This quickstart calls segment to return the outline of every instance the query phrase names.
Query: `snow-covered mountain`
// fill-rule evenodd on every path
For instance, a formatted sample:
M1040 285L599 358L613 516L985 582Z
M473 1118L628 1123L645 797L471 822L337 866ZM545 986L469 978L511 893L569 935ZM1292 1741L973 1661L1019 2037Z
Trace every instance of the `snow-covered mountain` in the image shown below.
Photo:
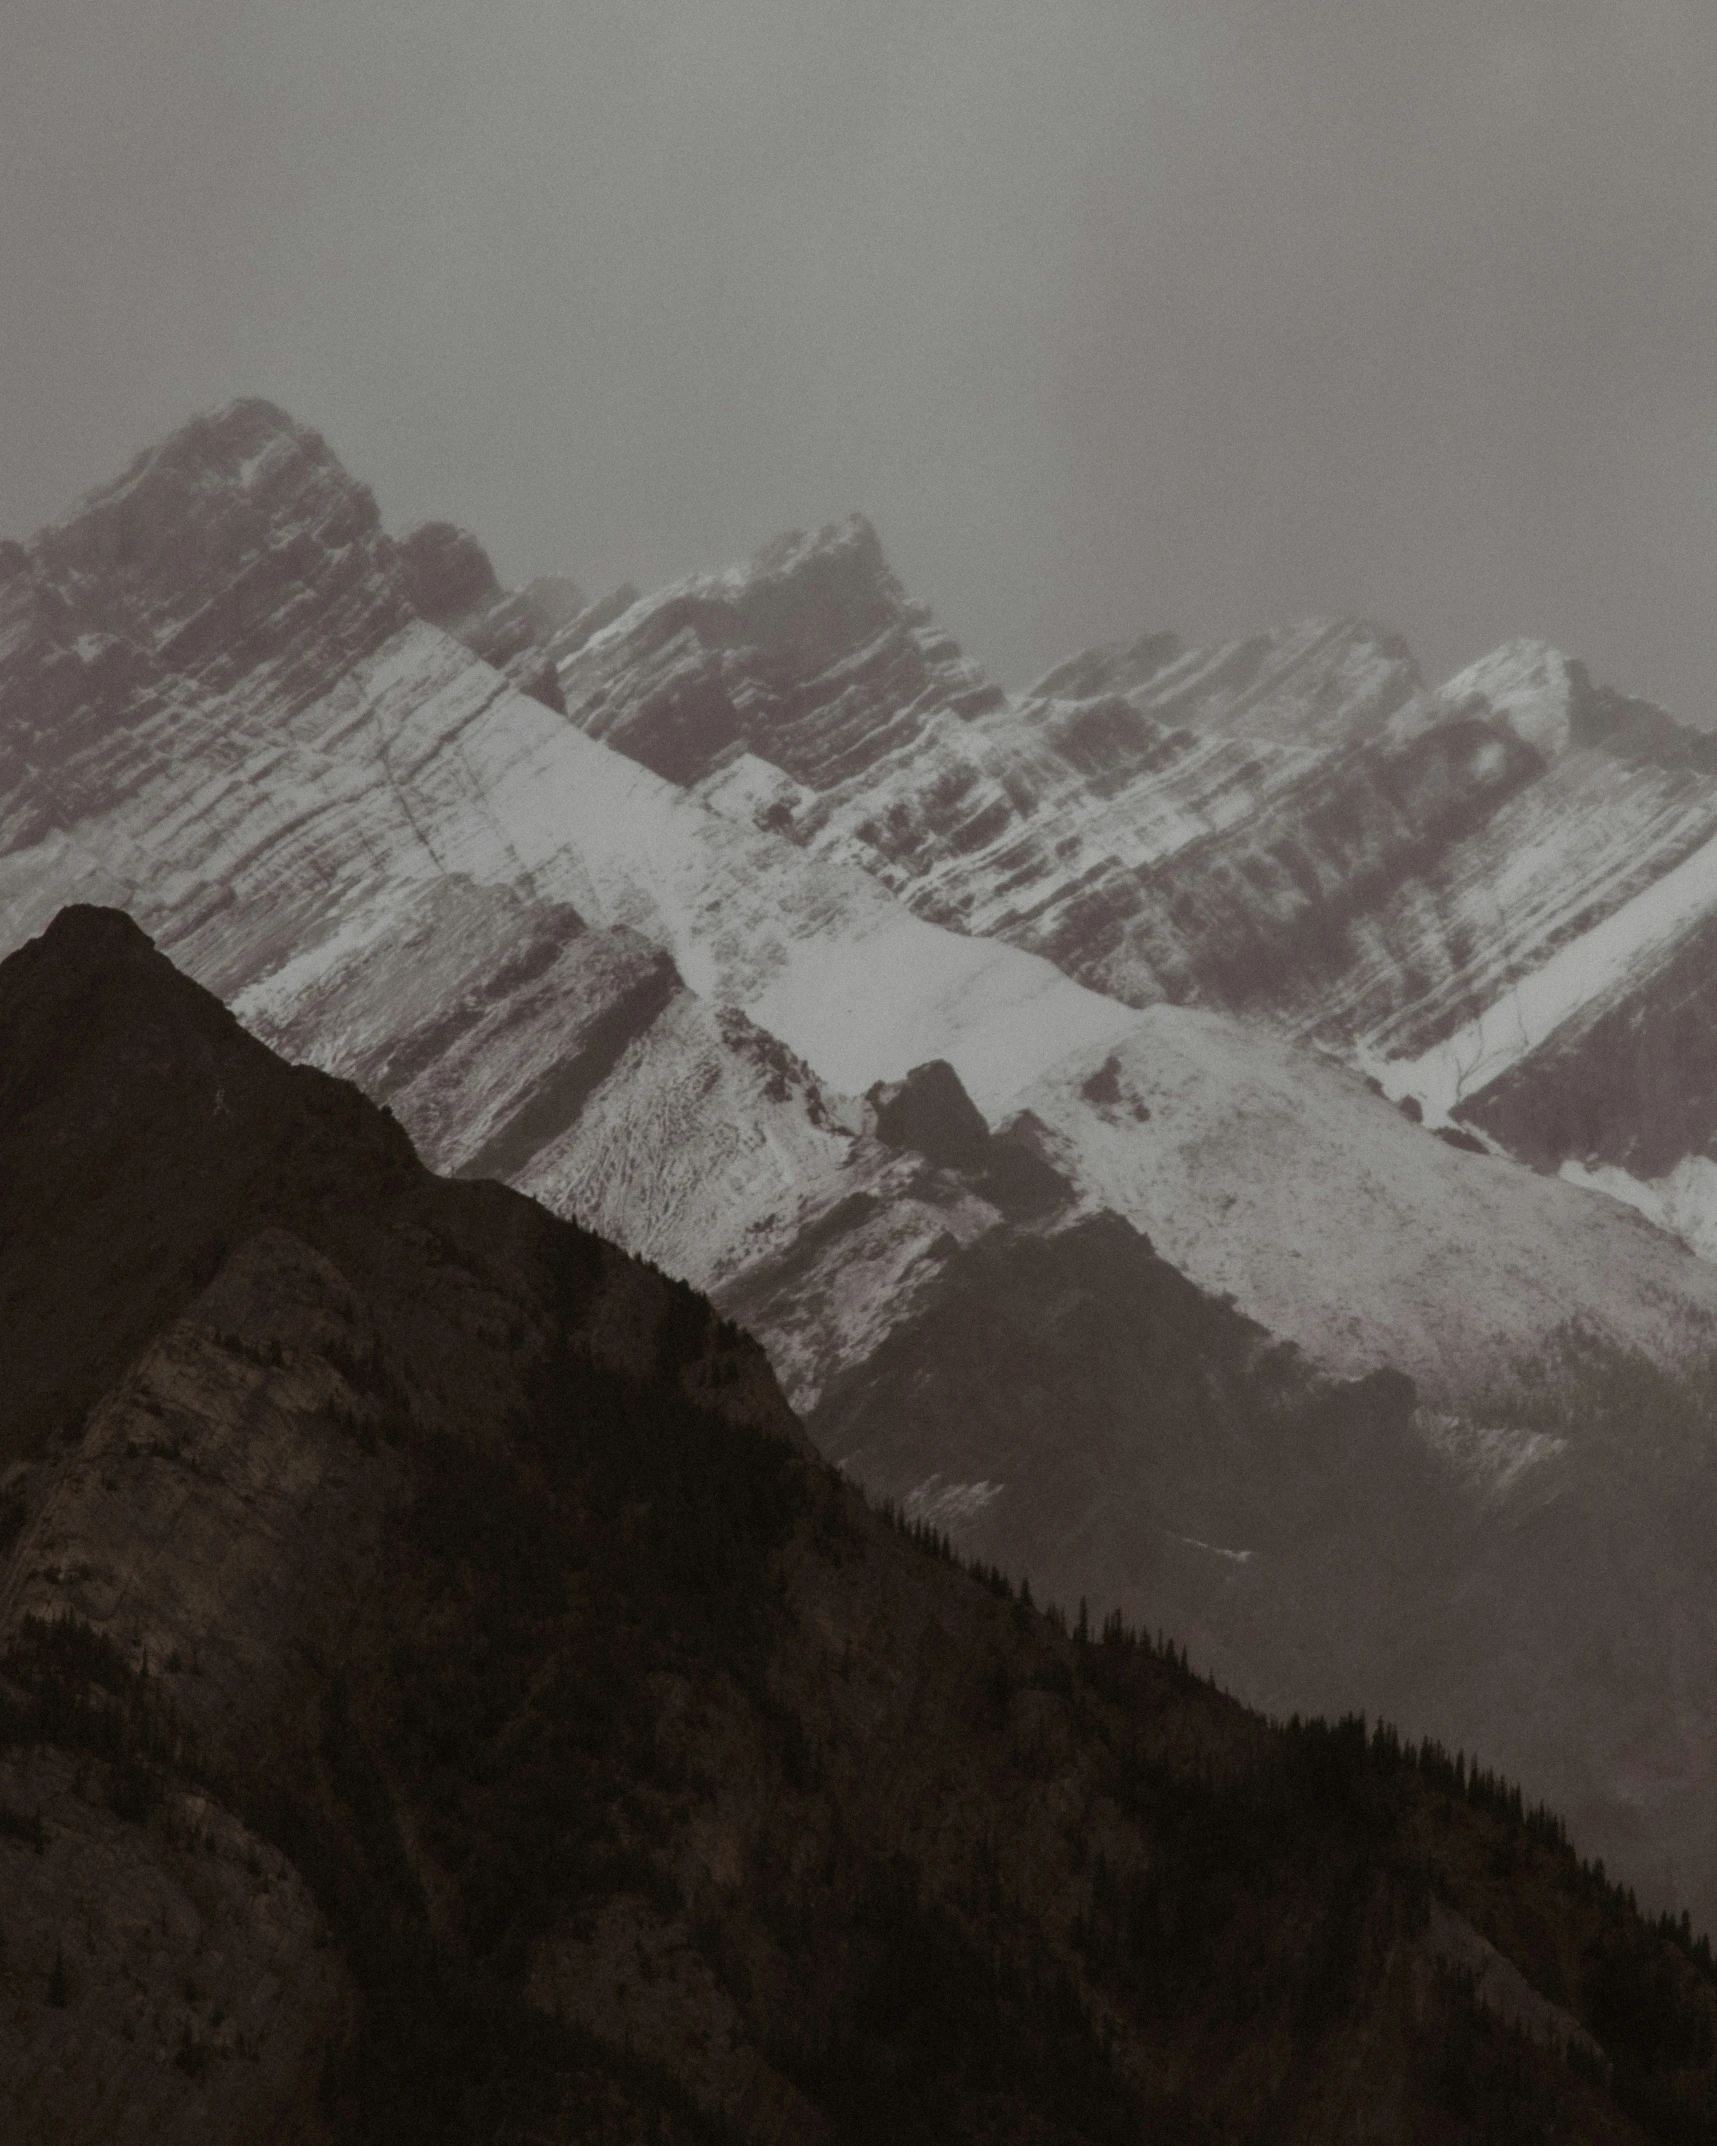
M1042 952L1071 976L1137 1007L1162 1000L1266 1015L1288 1032L1338 1051L1438 1123L1458 1114L1536 1164L1607 1185L1704 1247L1712 1219L1697 1200L1717 1138L1717 1095L1706 1070L1708 944L1717 912L1717 739L1592 682L1583 665L1540 643L1512 642L1431 692L1401 642L1360 622L1319 622L1217 649L1186 651L1170 633L1085 652L1013 699L990 687L893 580L869 525L856 520L769 547L744 569L684 584L645 601L559 659L560 686L573 719L734 815L873 873L926 918Z
M1635 1553L1664 1518L1656 1489L1619 1502L1603 1455L1512 1433L1472 1445L1473 1407L1568 1321L1661 1363L1696 1357L1717 1333L1717 1272L1621 1203L1414 1124L1382 1090L1490 1005L1493 985L1611 919L1697 854L1717 790L1695 747L1596 697L1571 664L1519 649L1455 690L1427 693L1401 647L1367 628L1326 625L1199 656L1159 639L1078 659L1017 701L990 685L894 582L865 523L780 542L729 575L589 603L566 581L504 592L475 541L439 524L397 542L319 438L251 401L186 428L34 541L0 552L0 949L22 943L72 900L121 906L270 1044L362 1083L442 1171L501 1176L711 1291L759 1334L813 1434L868 1480L958 1528L965 1544L1184 1631L1243 1688L1276 1703L1390 1706L1531 1773L1656 1885L1717 1889L1709 1839L1717 1773L1698 1740L1664 1758L1643 1801L1622 1775L1639 1695L1717 1658L1694 1553L1646 1582ZM1230 1347L1314 1411L1280 1440L1261 1401L1227 1446L1158 1437L1170 1396L1218 1390ZM1420 1643L1406 1675L1403 1634L1456 1582L1486 1629L1512 1633L1539 1698L1485 1699L1465 1626ZM1534 1581L1571 1526L1602 1537L1615 1579L1557 1620ZM1639 1646L1565 1674L1574 1635L1623 1601ZM1509 858L1519 895L1481 932ZM1167 1358L1133 1333L1149 1301Z
M1439 1388L1497 1372L1570 1314L1661 1355L1717 1307L1717 1281L1610 1203L1434 1144L1333 1066L1222 1015L1119 1003L1004 938L942 928L896 897L854 843L806 845L683 787L589 734L690 752L714 693L819 739L793 762L807 775L856 764L886 729L900 758L928 727L1023 721L897 592L864 525L769 550L736 575L630 606L586 636L591 606L505 598L472 543L438 531L397 546L323 444L264 404L244 403L182 432L5 564L0 591L0 920L14 945L72 898L119 903L269 1039L357 1079L392 1104L439 1167L502 1173L697 1281L718 1285L843 1197L858 1096L920 1063L945 1058L992 1123L1030 1107L1082 1196L1152 1234L1193 1277L1341 1372L1392 1364ZM1365 730L1409 683L1405 670L1361 664L1341 636L1340 676L1363 672L1368 708L1330 723ZM413 591L540 688L535 698L419 613ZM1110 1056L1142 1077L1152 1099L1118 1114L1101 1100ZM1338 1270L1306 1254L1332 1238L1369 1248ZM554 709L534 630L582 727ZM609 717L591 713L596 675L610 680ZM1335 640L1288 665L1336 661ZM1225 736L1196 750L1245 757Z

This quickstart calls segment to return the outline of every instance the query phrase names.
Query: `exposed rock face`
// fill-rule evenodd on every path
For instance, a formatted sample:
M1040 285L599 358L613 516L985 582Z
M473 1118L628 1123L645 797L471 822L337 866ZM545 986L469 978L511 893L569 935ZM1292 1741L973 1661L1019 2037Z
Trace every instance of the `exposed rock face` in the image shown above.
M563 665L563 684L573 695L580 726L678 784L692 782L737 747L760 746L791 780L816 790L873 766L878 753L911 745L921 737L925 718L944 710L973 716L1003 698L894 581L869 522L857 516L813 539L789 534L760 551L743 572L688 583L625 613L625 633L605 633Z
M326 689L329 666L369 656L411 618L370 495L346 476L320 441L292 426L266 405L246 403L198 423L134 464L123 480L43 536L0 585L0 689L6 712L0 762L7 849L27 849L157 779L171 760L171 731L186 702L226 696L288 712Z
M1010 1561L1072 1574L1091 1537L1082 1446L1119 1467L1110 1411L1142 1406L1150 1379L1126 1339L1134 1308L1088 1282L1097 1251L1144 1238L1193 1285L1345 1377L1405 1372L1438 1409L1470 1407L1569 1318L1657 1360L1696 1357L1717 1315L1717 1273L1605 1198L1430 1138L1350 1072L1273 1031L1208 1008L1121 1005L1018 946L928 922L828 838L801 843L707 801L762 765L737 754L693 797L526 695L422 613L489 587L457 536L417 547L442 575L414 585L362 490L280 414L245 404L182 435L5 567L0 665L0 932L17 945L76 897L123 901L181 964L289 1056L359 1081L446 1172L496 1174L704 1288L760 1335L795 1406L858 1423L868 1363L882 1392L938 1391L995 1274L995 1319L1041 1279L1088 1305L1115 1381L1105 1401L1055 1349L1085 1347L1079 1319L1047 1322L972 1480L1006 1485L991 1517ZM1096 699L1045 698L1035 734L891 586L858 524L674 599L574 610L530 597L567 680L612 684L611 721L677 752L722 726L784 724L800 774L863 791L868 740L887 730L901 783L973 739L1034 753L1046 786L1025 820L1126 830L1153 793L1125 775L1130 739L1211 788L1210 825L1315 778L1394 797L1391 842L1473 810L1468 773L1488 754L1521 799L1545 785L1524 713L1427 715L1400 652L1366 629L1321 629L1215 663L1156 646L1095 660ZM1701 1761L1650 1818L1610 1761L1582 1800L1592 1840L1655 1885L1704 1811ZM1391 1712L1415 1692L1457 1736L1482 1649L1403 1670L1412 1635L1395 1626L1334 1700ZM1209 1648L1285 1706L1308 1703L1314 1649L1246 1651L1270 1627L1269 1592L1196 1597ZM1494 1750L1547 1783L1591 1737L1597 1697L1550 1679L1503 1710ZM1157 1554L1155 1507L1117 1492L1099 1581L1153 1624L1195 1606ZM142 484L241 548L217 560L128 537L113 594L97 582L108 528ZM1656 1508L1617 1504L1599 1467L1569 1509L1640 1530L1609 1543L1630 1605ZM1472 1532L1447 1440L1426 1464L1449 1496L1427 1537L1461 1574L1495 1539ZM1324 1500L1320 1554L1372 1574L1373 1506ZM856 1098L899 1082L915 1116L935 1060L943 1095L907 1145L890 1145ZM1205 676L1210 724L1172 729L1112 686L1177 707ZM216 645L179 632L239 586L244 631ZM30 1311L57 1352L76 1354L74 1307ZM88 1402L55 1392L29 1401L38 1436ZM953 1481L917 1430L895 1465ZM1334 808L1324 854L1371 853ZM1473 1597L1507 1604L1510 1566L1502 1559ZM1638 1623L1655 1635L1690 1565ZM1602 1687L1617 1707L1638 1681L1631 1662ZM1270 1585L1297 1586L1309 1565L1284 1556ZM1619 760L1571 746L1591 781ZM868 1470L887 1458L869 1432L853 1449ZM1657 759L1638 781L1689 782ZM1268 710L1273 746L1240 735ZM1250 914L1236 863L1231 915Z
M1099 1123L1074 1083L1031 1095L1058 1063L1094 1067L1144 1019L1006 944L928 925L862 873L699 804L532 701L415 613L399 553L375 527L373 504L310 434L248 403L189 429L13 563L0 674L0 921L14 944L75 897L120 900L261 1033L296 1055L373 1084L441 1168L494 1168L689 1278L717 1286L786 1251L802 1217L838 1207L863 1090L940 1056L996 1126L1026 1107L1078 1155ZM1191 1171L1164 1212L1155 1175L1105 1132L1104 1170L1074 1169L1083 1193L1174 1248L1192 1275L1345 1372L1394 1361L1424 1382L1484 1376L1542 1342L1550 1303L1629 1344L1679 1347L1686 1320L1717 1306L1717 1290L1599 1200L1564 1190L1548 1255L1539 1192L1471 1157L1467 1179L1447 1181L1391 1112L1371 1112L1358 1145L1319 1146L1316 1178L1269 1129L1280 1092L1323 1077L1309 1061L1290 1072L1267 1037L1192 1027L1181 1047L1209 1060L1205 1088L1128 1124L1151 1153L1216 1137L1234 1169ZM686 602L674 634L659 604L627 608L562 668L569 679L673 640L700 678L699 631L729 635L734 679L752 663L750 636L774 637L775 709L803 710L806 760L858 753L900 679L915 698L893 724L933 764L935 727L1017 723L887 582L870 531L853 524L828 544L795 543ZM1263 1135L1285 1202L1378 1210L1377 1181L1398 1185L1425 1243L1431 1302L1408 1322L1360 1262L1336 1285L1318 1264L1222 1224ZM1382 645L1338 633L1232 667L1235 693L1320 663L1350 679L1364 732L1409 680ZM175 620L219 612L241 586L248 626L224 642L182 643ZM110 533L158 494L170 534L199 504L183 546ZM441 539L454 598L489 580L458 539ZM866 661L821 662L834 628L868 635ZM832 691L844 712L837 744L812 718ZM1207 748L1238 762L1253 751L1219 736ZM209 530L239 547L210 564ZM111 592L98 562L124 556ZM1474 1256L1497 1287L1469 1286Z
M545 650L549 634L586 609L582 595L571 582L535 585L535 591L516 596L502 590L486 552L473 536L449 523L427 523L400 539L398 554L410 600L418 615L451 633L481 659L503 673L519 689L564 713L555 664Z
M1594 993L1633 1006L1634 985L1609 973L1590 935L1614 921L1647 968L1672 958L1717 908L1717 745L1649 705L1595 685L1583 667L1541 643L1513 642L1429 693L1400 642L1363 624L1323 622L1205 652L1158 633L1074 657L1016 700L989 693L948 644L931 665L900 666L897 653L928 624L897 588L867 532L842 524L760 554L750 567L650 598L561 668L572 717L651 765L667 765L721 809L872 872L928 918L1045 953L1068 974L1138 1007L1160 999L1263 1014L1368 1066L1401 1060L1404 1082L1427 1055L1463 1050L1466 1029L1488 1019L1499 1035L1460 1100L1520 1062L1525 1096L1545 1029L1516 1015L1519 994L1553 961L1594 970ZM1568 1146L1549 1107L1522 1150L1592 1163L1613 1160L1617 1143ZM1645 1064L1604 1047L1605 1083L1649 1089L1658 1059ZM1677 1153L1705 1154L1717 1125L1702 1108ZM1664 1145L1635 1112L1624 1138ZM1681 900L1659 897L1678 873L1697 882ZM1576 982L1556 1016L1586 1005Z
M639 607L562 669L573 718L655 765L673 728L678 778L700 779L713 802L876 872L924 914L963 929L1004 934L1135 1005L1165 996L1244 1005L1308 982L1284 973L1287 941L1340 937L1329 902L1352 906L1462 816L1483 815L1537 763L1511 732L1386 737L1389 720L1424 699L1405 649L1367 627L1329 623L1218 651L1188 653L1166 636L1078 658L1016 704L988 691L950 647L898 679L878 659L924 629L865 532L844 525L761 555L745 573L689 584ZM806 584L793 637L774 626L787 579ZM1223 862L1235 830L1244 829L1246 869ZM839 574L846 603L823 601L823 583ZM718 706L729 712L689 725L683 710ZM1303 840L1306 822L1328 828L1322 849Z
M1709 2093L1717 1994L1693 1949L1650 1927L1497 1794L1452 1796L1453 1766L1362 1730L1272 1730L1147 1644L1068 1632L878 1520L802 1443L758 1351L690 1292L499 1186L431 1179L387 1116L345 1084L277 1060L116 914L80 909L0 965L0 1292L0 1459L26 1510L0 1565L0 2119L16 2137L188 2146L195 2140L665 2142L907 2138L927 2120L958 2146L1045 2146L1287 2123L1301 2134L1445 2138L1449 2047L1463 2110L1593 2140L1630 2140L1634 2104L1688 2123ZM1262 1344L1208 1369L1208 1425L1240 1436L1267 1396L1290 1441L1343 1402ZM1199 1387L1183 1319L1235 1323L1161 1270L1182 1321L1177 1372ZM1470 2011L1437 1963L1475 1961L1484 2004ZM1564 2035L1600 2044L1584 2071L1562 2063Z
M955 1169L980 1167L990 1142L990 1129L961 1085L956 1071L943 1059L912 1069L902 1082L874 1086L867 1098L874 1112L876 1135L887 1147L915 1149L933 1163Z

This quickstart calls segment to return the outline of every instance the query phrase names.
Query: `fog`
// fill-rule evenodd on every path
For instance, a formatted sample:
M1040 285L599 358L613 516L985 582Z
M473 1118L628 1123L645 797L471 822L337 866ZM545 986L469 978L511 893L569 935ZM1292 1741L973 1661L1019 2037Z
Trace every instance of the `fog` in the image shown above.
M915 0L639 0L593 7L537 0L5 0L0 16L0 533L24 535L185 415L239 393L266 393L324 432L398 526L445 514L478 530L509 579L563 567L594 588L728 563L782 527L867 511L906 581L1004 682L1022 683L1079 644L1169 624L1200 637L1250 632L1310 612L1361 612L1400 628L1437 675L1517 632L1550 637L1690 718L1717 721L1717 13L1708 0Z

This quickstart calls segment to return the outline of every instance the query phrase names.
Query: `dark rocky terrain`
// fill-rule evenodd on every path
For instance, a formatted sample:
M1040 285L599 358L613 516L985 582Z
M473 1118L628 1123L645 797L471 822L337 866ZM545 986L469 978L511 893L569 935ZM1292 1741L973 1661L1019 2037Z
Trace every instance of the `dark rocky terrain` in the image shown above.
M497 1185L432 1178L387 1115L340 1081L279 1062L117 913L82 909L0 965L0 1448L7 1519L0 1625L0 2128L29 2141L973 2140L1673 2140L1713 2135L1717 1998L1707 1950L1671 1924L1651 1925L1489 1775L1360 1726L1272 1728L1215 1692L1166 1647L1056 1617L876 1515L808 1449L756 1348L691 1292Z

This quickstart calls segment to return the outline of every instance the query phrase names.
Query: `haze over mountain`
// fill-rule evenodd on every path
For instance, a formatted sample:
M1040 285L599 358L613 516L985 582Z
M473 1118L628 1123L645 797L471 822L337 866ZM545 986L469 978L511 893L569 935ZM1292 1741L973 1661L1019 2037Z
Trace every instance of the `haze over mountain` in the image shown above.
M582 581L658 584L854 505L874 517L907 580L1010 687L1080 646L1172 622L1202 643L1350 607L1403 629L1435 677L1515 633L1549 638L1699 724L1713 720L1710 584L1717 553L1717 245L1716 22L1700 0L1366 0L1133 0L922 8L879 0L809 10L777 0L662 0L598 14L530 4L265 10L179 0L87 11L11 0L0 122L17 162L0 243L8 397L0 422L0 532L20 536L149 440L236 391L266 394L319 427L378 490L392 526L451 515L482 533L513 583L564 563Z
M1700 743L1546 651L1512 648L1437 691L1384 629L1325 623L1201 655L1161 632L1072 659L1025 696L1002 694L903 591L864 522L783 539L725 575L588 602L565 580L504 592L476 541L440 524L396 542L323 442L268 405L242 401L183 430L0 566L0 921L18 946L73 900L119 904L262 1038L385 1101L437 1169L506 1180L704 1289L758 1335L813 1437L862 1479L1058 1597L1174 1629L1240 1693L1278 1708L1379 1709L1518 1771L1653 1900L1717 1907L1709 1403L1717 1271L1625 1205L1509 1159L1464 1125L1415 1123L1380 1088L1439 1095L1419 1068L1644 906L1667 950L1694 920L1712 782Z

